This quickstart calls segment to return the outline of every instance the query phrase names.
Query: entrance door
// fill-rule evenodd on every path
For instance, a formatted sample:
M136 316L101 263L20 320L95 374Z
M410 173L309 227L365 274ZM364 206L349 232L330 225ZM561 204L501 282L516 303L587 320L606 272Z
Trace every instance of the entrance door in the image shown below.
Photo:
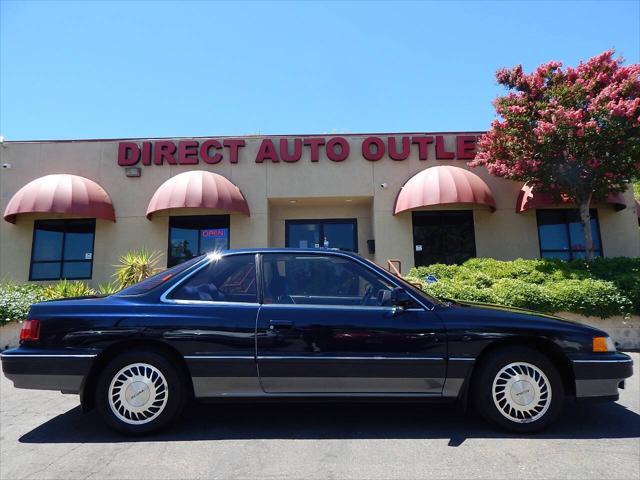
M473 214L472 210L464 211L443 211L413 212L414 261L416 266L429 265L435 263L458 264L476 256Z
M330 252L310 252L306 254L262 254L263 302L258 313L257 330L258 367L263 389L271 393L420 393L441 394L445 375L446 340L443 324L434 314L416 303L402 311L389 304L389 292L396 286L376 271L351 258Z
M288 248L328 248L356 252L358 251L357 225L357 219L325 219L319 220L286 220L285 225L286 230L285 237L285 243Z

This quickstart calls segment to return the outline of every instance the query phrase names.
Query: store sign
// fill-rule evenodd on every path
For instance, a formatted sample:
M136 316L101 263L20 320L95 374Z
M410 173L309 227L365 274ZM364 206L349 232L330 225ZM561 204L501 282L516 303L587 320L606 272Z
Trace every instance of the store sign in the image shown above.
M407 135L405 136L368 136L361 141L357 152L352 152L353 146L344 137L338 136L329 137L265 138L261 140L258 150L252 160L256 163L277 162L291 163L298 162L305 156L312 162L320 162L321 152L332 162L342 162L355 155L373 163L387 157L395 161L405 161L414 150L420 160L472 160L475 156L477 135L455 135L453 145L446 147L444 135ZM136 142L128 141L118 143L118 165L126 167L137 165L181 165L216 164L226 161L232 164L238 163L247 142L243 139L227 139L186 140L174 141L169 140Z

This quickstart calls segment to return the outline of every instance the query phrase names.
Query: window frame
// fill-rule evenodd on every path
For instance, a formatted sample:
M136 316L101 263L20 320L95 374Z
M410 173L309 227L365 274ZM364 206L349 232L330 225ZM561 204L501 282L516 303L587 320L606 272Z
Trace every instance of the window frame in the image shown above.
M201 231L204 230L214 228L226 228L228 231L228 236L227 249L230 248L231 240L230 215L226 214L222 214L220 215L173 215L169 216L168 226L167 247L167 268L171 268L181 263L198 257L207 253L200 253L201 237ZM226 223L226 227L216 227L198 228L198 241L196 254L190 259L183 260L183 262L171 263L173 257L171 256L172 240L171 234L172 228L184 228L179 226L173 226L172 222L185 219L197 219L202 221L203 223L211 219L223 219ZM195 230L192 227L191 230Z
M375 305L332 303L279 303L275 302L265 303L264 299L267 283L264 266L266 257L317 257L314 261L324 258L344 260L353 264L364 272L350 272L355 275L360 279L363 279L371 284L375 281L390 286L392 290L399 285L385 275L381 275L377 270L373 269L368 265L348 255L340 255L339 251L317 251L321 249L312 249L314 253L308 254L304 250L292 251L285 251L261 252L259 262L258 272L260 276L258 285L260 289L259 301L261 305L267 305L279 307L298 307L329 308L382 309L392 310L394 307L390 305ZM338 298L341 296L333 295L308 295L308 297L315 298ZM417 308L424 308L423 304L414 299ZM354 298L351 296L345 296L345 298ZM293 261L297 261L297 258L293 258ZM371 280L367 278L368 274L371 278Z
M584 250L573 249L571 243L571 236L568 218L569 212L580 212L576 209L558 208L556 209L536 209L536 225L538 237L539 253L539 257L542 259L553 259L548 257L544 257L543 253L569 253L569 261L580 259L573 254L578 253L584 253ZM561 212L563 216L566 236L568 240L569 248L568 250L549 249L543 249L542 244L542 238L540 232L540 215L547 212L552 212L556 213ZM604 249L602 241L598 210L597 208L590 208L590 219L596 221L597 231L595 235L592 229L592 237L597 236L600 247L599 249L593 249L594 253L599 251L601 257L604 257Z
M33 229L31 251L29 270L29 281L58 281L63 279L70 280L88 280L92 279L95 248L96 222L96 218L74 218L72 219L40 219L34 220ZM60 222L64 227L60 255L60 260L34 260L34 251L36 236L37 226L43 222ZM81 259L65 260L64 256L68 226L69 223L90 222L92 229L92 235L91 256L91 260ZM33 278L33 268L34 264L45 263L60 263L58 276L55 278ZM90 266L89 271L89 276L69 277L63 277L64 263L86 263L88 262Z
M289 246L289 241L290 237L289 230L289 226L292 225L317 224L319 228L319 235L321 242L324 235L325 224L351 224L353 227L353 242L355 249L353 250L337 249L334 251L340 251L358 253L359 249L358 240L358 229L357 218L332 218L326 219L285 219L285 248L300 248L295 246ZM317 249L324 249L323 242ZM331 245L325 250L332 250ZM317 248L312 247L308 250L313 250Z
M231 253L220 256L216 259L206 255L206 260L200 265L191 265L187 270L188 272L181 278L163 292L160 297L161 303L178 304L193 304L216 305L235 305L239 304L246 305L261 305L262 302L261 283L259 276L261 270L259 266L260 259L256 253L245 252ZM254 274L255 276L256 302L217 300L182 299L172 298L172 295L182 286L203 270L211 266L213 262L221 259L238 257L239 256L253 257Z
M402 279L388 272L370 260L359 258L355 258L339 251L321 251L317 249L310 249L312 251L303 253L311 255L316 254L337 256L350 259L370 270L390 283L405 290L418 306L409 310L433 311L436 305L443 304L437 299L427 295ZM167 298L171 293L182 284L195 275L202 269L209 265L212 260L210 257L205 257L201 264L192 265L186 272L181 272L182 276L162 292L160 299L161 303L174 304L225 304L225 302L194 300L178 300ZM264 291L263 270L263 257L267 254L291 254L290 250L273 249L268 251L260 250L253 252L229 252L222 255L224 257L239 255L254 255L256 268L257 294L258 305L264 305ZM288 305L284 304L267 304L282 307L299 307L299 304ZM233 305L239 302L232 302L225 305ZM345 308L360 308L356 307L343 307Z

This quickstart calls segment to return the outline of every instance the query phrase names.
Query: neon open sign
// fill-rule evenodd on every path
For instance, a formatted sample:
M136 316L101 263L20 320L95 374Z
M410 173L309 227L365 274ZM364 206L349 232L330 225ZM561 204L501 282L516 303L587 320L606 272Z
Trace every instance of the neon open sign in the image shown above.
M227 233L227 229L203 229L205 230L201 230L201 236L204 238L213 238L211 237L217 238L226 237Z

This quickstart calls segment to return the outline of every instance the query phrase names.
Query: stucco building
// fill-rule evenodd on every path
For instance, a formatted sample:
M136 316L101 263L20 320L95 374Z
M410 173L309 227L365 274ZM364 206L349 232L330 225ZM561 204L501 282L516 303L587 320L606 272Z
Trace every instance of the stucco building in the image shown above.
M0 280L41 281L69 278L87 279L93 284L109 281L121 253L143 247L163 253L162 265L171 265L215 248L271 247L336 248L352 250L385 266L388 259L399 260L403 273L415 265L436 262L458 262L473 256L502 259L552 257L573 259L583 255L583 241L575 207L556 204L519 183L493 177L482 168L468 169L467 162L474 157L478 132L460 133L420 133L309 135L56 141L4 141L0 147L0 206L4 219L0 224ZM640 256L640 242L637 215L631 190L592 207L597 253L606 256Z

